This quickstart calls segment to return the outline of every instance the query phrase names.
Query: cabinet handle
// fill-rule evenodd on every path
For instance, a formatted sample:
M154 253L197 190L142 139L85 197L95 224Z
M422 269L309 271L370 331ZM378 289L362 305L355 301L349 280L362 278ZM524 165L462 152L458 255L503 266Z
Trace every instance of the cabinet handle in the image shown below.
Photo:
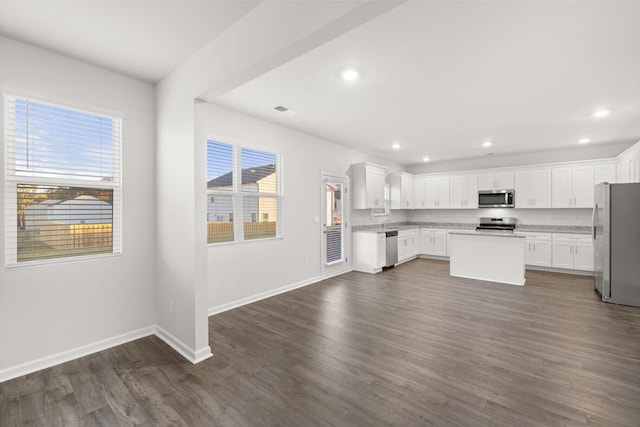
M575 196L573 200L574 206L576 206L577 202L576 203L577 198L576 200Z
M536 246L534 242L533 244L533 250L535 251L536 250Z
M573 254L573 246L570 246L570 254Z
M536 204L536 200L534 197L533 202L534 207Z
M575 248L575 254L578 254L579 252L579 248L577 245Z
M573 205L572 204L572 199L570 196L569 201L569 206Z

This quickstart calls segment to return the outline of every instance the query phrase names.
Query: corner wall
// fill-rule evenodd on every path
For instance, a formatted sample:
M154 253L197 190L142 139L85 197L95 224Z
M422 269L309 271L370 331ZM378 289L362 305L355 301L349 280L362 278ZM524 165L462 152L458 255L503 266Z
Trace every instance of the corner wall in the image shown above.
M387 166L392 173L402 170L401 166L345 147L340 145L230 110L211 103L208 108L207 129L210 133L223 136L283 155L284 167L284 238L233 244L208 245L208 281L210 313L218 312L286 289L318 280L322 276L320 224L314 223L314 216L320 216L321 202L321 173L325 172L339 176L345 176L351 164L366 161ZM369 211L355 211L350 218L350 226L384 221L384 217L372 219ZM390 221L404 221L407 214L396 211Z
M8 269L4 267L4 228L0 226L0 260L0 381L152 333L154 322L155 250L154 169L154 90L153 85L0 36L0 83L47 97L123 112L122 172L123 180L123 255L101 259ZM0 207L4 215L4 186L0 186Z

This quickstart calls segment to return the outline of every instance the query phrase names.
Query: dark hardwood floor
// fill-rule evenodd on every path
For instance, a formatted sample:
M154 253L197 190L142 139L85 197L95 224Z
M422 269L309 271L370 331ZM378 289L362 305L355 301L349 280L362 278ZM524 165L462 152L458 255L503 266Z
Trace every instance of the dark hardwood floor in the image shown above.
M594 292L592 279L588 277L529 271L525 288L449 277L447 261L417 260L377 275L353 272L209 318L211 344L216 356L194 367L153 336L0 384L0 426L147 425L206 426L421 426L426 425L507 426L552 426L559 425L640 426L640 309L601 303Z

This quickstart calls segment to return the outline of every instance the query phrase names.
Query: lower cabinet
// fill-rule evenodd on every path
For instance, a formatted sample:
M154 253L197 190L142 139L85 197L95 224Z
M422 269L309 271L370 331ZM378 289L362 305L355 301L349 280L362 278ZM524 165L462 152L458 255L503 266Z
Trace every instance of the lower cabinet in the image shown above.
M553 233L553 258L552 267L586 271L593 271L594 267L594 260L593 243L590 235L563 234Z
M353 238L353 268L358 271L373 273L379 272L386 263L386 235L382 232L378 233L365 231L357 231L352 234Z
M447 230L443 229L420 228L420 254L447 257Z
M400 262L416 256L417 256L420 248L419 245L419 229L415 229L403 230L399 231L398 236L398 261Z
M525 248L525 265L551 267L552 265L552 233L521 233L526 235Z

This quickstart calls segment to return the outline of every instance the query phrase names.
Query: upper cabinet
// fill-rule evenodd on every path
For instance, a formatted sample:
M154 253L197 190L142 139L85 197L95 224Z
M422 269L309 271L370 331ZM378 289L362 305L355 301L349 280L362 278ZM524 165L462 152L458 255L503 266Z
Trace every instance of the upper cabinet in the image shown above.
M385 177L386 169L385 167L369 163L359 163L352 165L353 209L365 209L384 208Z
M514 170L498 170L496 171L483 171L478 176L478 189L482 191L489 190L495 190L514 189Z
M414 209L423 209L427 208L426 203L426 176L414 176L414 182L413 186L414 190Z
M449 208L449 176L416 176L414 179L414 205L415 209L444 209Z
M606 162L608 163L599 164L595 165L594 170L594 183L596 184L604 182L613 183L617 183L616 176L616 166L615 162Z
M557 208L589 208L593 207L594 201L594 165L585 166L565 167L557 167L552 169L552 207Z
M401 173L395 173L390 175L390 209L414 209L414 176L408 173L403 172Z
M478 208L478 177L477 173L472 175L456 175L450 177L450 208L455 209Z
M449 208L450 199L449 176L437 176L435 177L427 177L425 185L426 190L425 197L425 203L428 209L444 209Z
M550 208L552 204L551 202L552 184L552 174L550 168L541 168L537 169L526 169L515 172L515 208Z

